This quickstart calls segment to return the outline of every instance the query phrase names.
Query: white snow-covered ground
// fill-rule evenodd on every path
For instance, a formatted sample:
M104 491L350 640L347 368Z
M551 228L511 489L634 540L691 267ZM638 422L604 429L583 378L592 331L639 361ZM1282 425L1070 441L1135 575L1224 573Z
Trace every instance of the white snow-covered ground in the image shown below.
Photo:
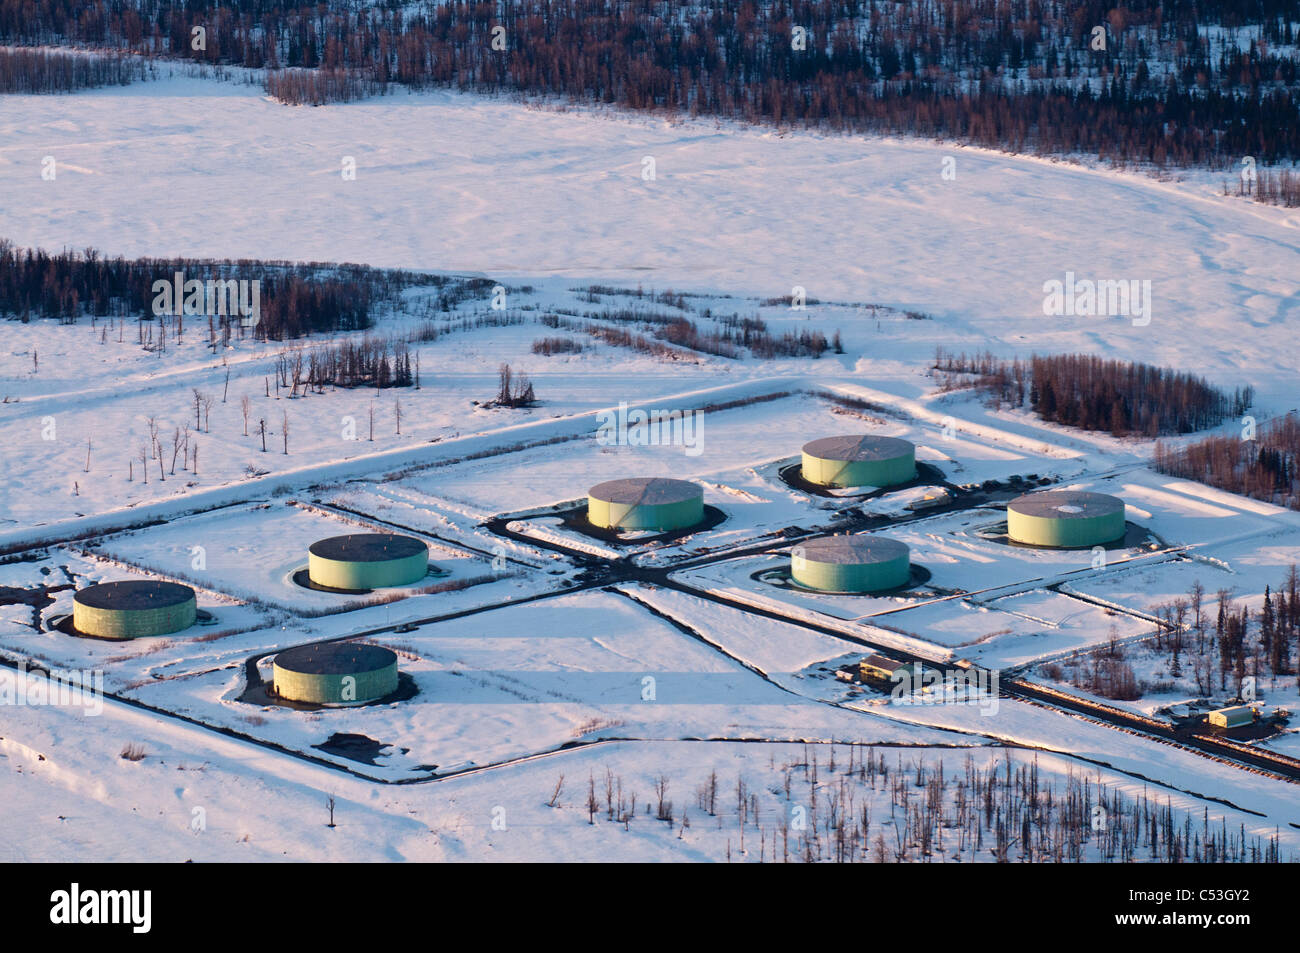
M424 785L382 786L115 705L103 717L90 719L62 710L16 709L0 747L8 821L25 835L0 839L0 857L8 861L83 860L108 857L122 861L609 861L748 861L773 860L773 847L784 823L794 860L802 846L795 825L848 781L848 746L836 745L832 770L830 746L685 742L618 743L589 747ZM1043 782L1062 795L1070 779L1123 794L1128 802L1144 798L1189 818L1194 828L1225 826L1263 844L1278 836L1283 860L1294 859L1300 840L1288 826L1295 802L1271 796L1263 782L1247 777L1233 807L1204 800L1198 790L1226 784L1213 765L1170 751L1169 764L1137 766L1175 778L1172 784L1151 783L1140 771L1084 765L1067 754L982 748L890 747L855 750L859 765L867 753L894 773L944 766L950 797L969 760L979 770L1036 765ZM895 813L884 778L854 784L854 796L872 817L867 847L881 829L893 842ZM625 824L606 815L605 778L628 807L636 796L636 816ZM746 812L743 848L735 794L738 780L759 800L757 813ZM994 860L988 849L956 855L956 835L948 831L948 847L929 860ZM699 808L700 790L716 772L719 795L714 816ZM656 820L655 788L664 783L674 822ZM141 745L147 756L137 763L116 754L127 743ZM599 808L590 824L586 806L589 785L595 787ZM329 797L335 798L335 828L326 827ZM818 771L795 766L817 757ZM1087 857L1098 857L1094 836Z
M755 833L770 860L775 828L795 802L777 793L798 741L893 745L957 776L968 753L996 761L993 741L1036 746L1040 770L1060 783L1085 773L1132 796L1166 797L1198 825L1203 813L1298 851L1294 788L1162 744L1003 698L992 715L975 706L897 706L875 693L851 695L819 669L860 647L802 622L932 657L968 656L987 666L1022 665L1148 630L1141 617L1201 580L1257 606L1263 583L1300 558L1300 516L1147 471L1151 442L1055 429L1024 413L988 409L966 391L937 393L925 370L937 347L1011 355L1073 350L1191 369L1226 387L1254 386L1261 418L1295 405L1300 214L1222 197L1218 177L1194 172L1177 182L925 142L788 134L427 92L308 110L275 105L252 87L184 77L66 97L0 97L0 237L47 249L95 247L105 254L331 260L490 276L511 286L511 307L526 315L595 311L588 285L610 282L630 293L597 295L610 307L648 307L632 289L692 291L691 311L760 316L774 333L840 330L845 351L812 358L664 361L533 323L452 333L419 345L422 390L275 395L266 384L281 345L241 341L215 358L195 326L160 354L82 323L0 324L0 547L47 544L0 565L0 585L26 589L158 573L190 582L219 626L121 645L81 640L34 624L70 611L72 590L59 588L46 608L0 604L0 653L64 668L104 670L106 688L161 715L110 700L98 718L48 706L0 707L0 797L15 835L0 835L0 857L19 859L697 859L753 858ZM777 475L805 440L839 431L901 435L956 485L1033 474L1126 497L1130 521L1153 531L1176 555L1118 550L1095 572L1089 554L1017 550L979 534L1002 517L996 509L948 513L882 530L908 543L949 601L827 597L776 589L748 577L781 556L744 556L675 573L700 594L636 583L569 594L589 562L621 556L651 570L778 538L784 526L824 527L858 500L801 494ZM471 615L373 638L397 649L420 694L394 705L306 713L239 701L247 659L286 647L461 612ZM615 547L527 514L516 525L569 553L491 534L484 520L581 499L592 483L633 472L698 479L726 522L672 543ZM362 607L287 583L312 539L345 531L357 519L428 535L434 561L473 586ZM622 402L682 410L780 393L780 398L706 413L701 450L599 444L594 413ZM1153 319L1043 317L1043 283L1070 270L1082 277L1152 280ZM693 824L586 822L586 781L610 767L645 804L662 773ZM712 768L762 794L759 818L741 855L737 831L694 815L695 792ZM202 450L198 472L127 469L154 417L164 441L188 422ZM487 409L503 360L532 377L542 403L533 409ZM358 733L388 746L372 766L318 749L335 733ZM421 321L417 289L373 333L405 335ZM553 334L581 339L587 349L561 358L531 353L531 340ZM900 517L915 488L862 503L870 513ZM707 594L784 611L789 621L758 617ZM204 427L194 423L193 389L216 398ZM821 302L793 312L782 301L796 285ZM323 828L327 794L340 799L340 827ZM357 180L339 177L342 156L357 157ZM128 742L148 752L138 764L119 757ZM39 176L44 155L59 163L53 182ZM946 155L957 156L957 179L940 177ZM1266 743L1296 754L1294 732ZM246 435L240 398L248 394L254 427ZM640 178L645 155L656 158L655 180ZM891 812L874 788L863 803ZM565 793L546 807L559 774Z
M943 319L948 344L977 339L980 347L1100 351L1198 370L1227 384L1248 378L1266 399L1287 400L1300 261L1299 214L1217 195L1223 176L1193 173L1180 183L925 142L789 134L725 125L533 108L509 101L434 91L318 108L288 108L268 100L256 87L179 77L67 97L4 97L0 115L0 177L5 184L0 233L21 244L51 248L94 246L110 254L207 256L336 261L529 277L552 275L783 297L797 284L821 300L872 301L931 312ZM1150 279L1154 314L1145 328L1119 318L1043 318L1043 283L1069 272L1106 279ZM42 156L63 164L54 182L40 178ZM356 180L341 178L342 157L356 157ZM956 179L942 178L942 158L956 156ZM656 158L656 180L641 178L644 156Z

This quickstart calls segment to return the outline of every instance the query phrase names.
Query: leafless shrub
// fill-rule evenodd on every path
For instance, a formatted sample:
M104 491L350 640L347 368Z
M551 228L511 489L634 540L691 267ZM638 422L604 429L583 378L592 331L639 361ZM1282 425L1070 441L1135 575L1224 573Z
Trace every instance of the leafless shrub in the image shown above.
M123 760L127 760L133 762L138 762L143 760L147 754L143 746L136 743L127 743L121 751L120 756Z
M268 71L263 86L269 95L285 104L318 106L334 102L349 102L384 93L386 86L368 74L356 70L336 69L303 69L294 68Z

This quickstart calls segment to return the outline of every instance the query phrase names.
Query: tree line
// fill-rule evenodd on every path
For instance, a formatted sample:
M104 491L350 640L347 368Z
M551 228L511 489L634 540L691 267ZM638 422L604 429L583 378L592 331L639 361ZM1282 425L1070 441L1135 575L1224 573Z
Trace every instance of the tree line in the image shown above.
M1105 359L1083 354L1033 355L1027 361L999 359L990 352L972 355L954 353L938 348L933 367L936 372L961 377L976 376L975 386L998 406L1028 407L1045 421L1123 436L1155 436L1188 433L1213 427L1227 418L1243 414L1253 401L1253 389L1248 386L1228 393L1189 373L1141 363Z
M566 96L580 101L852 132L877 132L957 139L985 146L1043 153L1084 153L1119 162L1230 165L1246 154L1269 162L1300 158L1294 6L1281 0L1134 0L1120 8L1105 0L923 0L905 5L878 0L733 0L694 8L664 0L513 0L499 5L469 0L387 5L250 0L223 6L208 0L0 0L0 40L28 44L66 42L122 48L254 68L327 70L316 80L294 74L271 76L268 87L292 102L318 102L399 84ZM1241 44L1219 29L1259 23L1262 40ZM191 43L195 26L207 31L202 49ZM1093 31L1101 27L1105 45L1098 48Z
M1133 797L1086 772L1059 776L1040 771L1036 757L1015 751L991 758L975 754L927 759L926 752L832 743L810 745L778 764L775 753L756 778L739 774L725 781L714 768L694 789L694 804L669 797L685 785L665 772L656 773L643 797L629 780L607 766L599 779L594 772L570 795L563 774L557 777L547 807L566 813L574 808L582 823L630 832L635 824L640 838L664 836L687 842L693 852L712 848L719 860L788 863L912 863L989 861L1003 863L1129 863L1144 861L1167 863L1280 862L1284 859L1277 836L1250 835L1205 812L1193 814L1141 793Z
M286 69L267 72L263 86L269 94L281 102L291 105L321 105L333 102L346 102L367 98L383 91L383 84L354 70L326 69Z
M1230 688L1240 697L1245 677L1290 675L1297 672L1296 661L1300 659L1300 571L1294 563L1276 589L1266 584L1263 604L1256 613L1244 605L1237 606L1228 590L1217 590L1212 599L1198 580L1186 595L1156 609L1165 625L1154 640L1154 650L1169 652L1169 674L1174 678L1185 676L1189 667L1197 692L1207 696Z
M145 61L138 57L119 54L97 55L51 50L15 49L0 48L0 94L46 94L113 85L126 85L145 75Z
M322 393L327 386L340 388L372 387L379 389L398 387L420 387L418 352L415 356L405 342L398 340L384 340L367 335L359 341L348 341L306 349L299 348L281 351L276 360L277 392L281 388L289 388L291 397L315 392Z
M635 324L652 333L654 339L672 346L663 351L645 345L645 338L628 333L597 334L610 345L631 347L676 360L682 349L732 359L741 359L747 349L754 358L769 359L780 357L819 357L832 347L842 354L839 331L834 332L833 344L819 331L802 330L773 335L759 315L715 314L708 308L701 315L705 325L679 314L632 307L605 307L597 311L584 311L584 318L622 324ZM685 298L670 291L657 297L652 294L646 296L686 311L694 311L686 303ZM596 334L589 324L584 330ZM644 296L638 289L637 297Z
M1300 175L1286 169L1277 170L1259 169L1250 174L1243 167L1233 179L1224 179L1222 193L1226 196L1235 194L1242 197L1253 197L1257 203L1269 205L1280 205L1290 208L1300 206Z
M1258 426L1254 433L1211 435L1181 446L1158 442L1154 454L1154 467L1158 472L1199 482L1232 492L1300 510L1300 418L1293 412Z
M1109 641L1091 652L1074 654L1062 662L1043 665L1043 675L1059 681L1068 680L1074 687L1114 700L1137 700L1148 692L1169 693L1190 689L1206 699L1220 692L1232 692L1235 698L1242 698L1246 677L1254 677L1259 688L1262 676L1295 676L1300 686L1300 671L1295 663L1300 659L1300 571L1293 563L1276 589L1270 583L1265 585L1263 605L1256 611L1236 602L1227 588L1209 594L1198 579L1187 593L1153 609L1161 624L1148 644L1149 651L1167 658L1168 681L1153 683L1137 677L1113 626ZM1190 679L1190 686L1181 686L1179 680Z
M374 306L393 298L402 288L418 283L433 283L432 277L352 265L295 264L284 262L179 258L106 258L94 249L50 253L40 249L20 249L0 238L0 315L24 320L55 318L71 324L86 316L153 319L156 281L172 282L178 272L187 281L259 281L259 322L248 333L259 339L282 340L312 333L363 330L371 326ZM234 327L242 336L246 330L238 315L221 315L218 321L225 332Z
M1238 193L1253 196L1258 203L1271 205L1280 205L1291 208L1300 206L1300 175L1287 170L1278 171L1265 169L1258 172L1255 180L1238 181ZM1225 194L1230 194L1230 189L1225 182Z

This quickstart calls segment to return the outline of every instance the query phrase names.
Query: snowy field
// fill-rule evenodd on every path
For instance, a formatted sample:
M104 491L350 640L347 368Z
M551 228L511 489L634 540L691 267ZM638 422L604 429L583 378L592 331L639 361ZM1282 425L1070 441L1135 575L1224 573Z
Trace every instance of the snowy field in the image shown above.
M627 861L771 861L783 827L797 861L811 811L825 819L849 772L849 746L762 745L697 742L612 743L424 785L383 786L328 770L115 706L106 718L87 721L62 711L17 710L0 748L0 763L6 771L7 818L27 835L0 841L0 857L8 861L106 856L125 861L608 861L612 855ZM1081 764L1072 756L1052 752L918 746L857 749L857 765L882 758L893 776L913 775L918 765L946 770L949 795L968 767L1036 767L1060 797L1071 782L1092 784L1091 797L1122 792L1127 802L1144 799L1189 819L1197 830L1221 825L1264 843L1278 835L1283 859L1294 860L1300 841L1286 823L1293 809L1247 776L1237 805L1207 802L1194 790L1152 783L1137 772ZM887 776L852 784L855 803L869 809L868 848L881 830L894 845L896 809ZM993 861L992 847L958 852L957 831L948 829L946 850L933 843L927 858L913 839L906 838L909 859ZM1172 764L1142 766L1188 781L1201 767L1172 751ZM627 812L636 795L636 815L625 822L606 813L606 778ZM700 808L700 792L716 774L719 794L713 815ZM111 754L127 741L143 745L148 755L136 764ZM656 786L663 782L674 821L657 820ZM759 801L742 819L737 803L738 780ZM336 798L335 829L326 828L326 797ZM1099 839L1085 834L1087 857L1098 859ZM590 824L586 802L594 785L598 809ZM1211 776L1190 782L1207 786L1225 780Z
M930 143L780 133L705 122L682 123L539 108L451 93L400 95L320 108L288 108L270 101L255 87L185 77L58 98L6 96L0 113L0 174L6 185L0 233L20 244L51 248L93 246L111 254L208 256L333 261L535 278L550 275L783 297L797 284L821 300L871 301L930 312L943 319L949 345L1105 351L1198 370L1226 384L1248 377L1266 400L1286 400L1294 368L1288 319L1295 318L1299 213L1224 198L1219 175L1194 176L1181 183ZM1153 321L1143 328L1118 319L1042 320L1043 283L1067 272L1153 281ZM64 165L53 183L40 179L40 160L48 154ZM356 180L341 179L342 157L357 159ZM957 157L956 180L940 176L945 155ZM642 159L656 159L656 180L642 180Z
M1001 697L994 712L958 705L905 705L837 682L828 668L874 649L1028 671L1118 638L1149 681L1163 680L1162 655L1148 650L1154 612L1199 581L1254 608L1300 554L1300 515L1149 471L1152 442L1053 428L1027 413L990 409L968 390L941 392L926 370L936 351L1084 352L1186 368L1228 388L1254 386L1261 420L1295 405L1300 213L1225 198L1209 172L1171 181L939 144L813 135L536 106L449 93L405 94L312 110L282 107L243 84L175 78L66 97L0 97L0 237L49 250L94 246L105 254L341 261L490 277L507 285L514 325L451 331L417 344L422 388L280 393L271 381L279 352L323 342L236 342L215 357L195 324L164 353L144 351L126 326L5 322L0 357L0 653L6 661L103 672L110 695L100 716L35 705L0 708L0 798L18 836L0 837L0 859L771 860L797 809L850 792L879 825L862 833L854 859L870 859L902 796L884 777L942 765L947 776L1033 762L1058 794L1082 782L1266 841L1277 833L1285 860L1300 854L1295 786L1092 721ZM843 346L819 357L661 359L538 323L541 315L584 316L603 308L762 318L772 333L839 333ZM295 644L358 637L393 647L414 697L362 708L300 711L243 698L251 665L266 680L274 653ZM906 544L930 577L905 594L863 599L778 588L753 576L786 563L792 540L859 520ZM554 508L579 504L594 483L631 474L696 479L724 521L676 540L611 543L562 526ZM1055 485L1123 495L1130 524L1151 533L1105 553L1030 550L997 540L1005 503L1031 474ZM77 587L148 575L188 582L215 623L160 638L109 644L56 631ZM420 534L443 575L371 598L308 591L291 582L312 541L362 527ZM805 441L840 432L905 437L941 476L873 498L805 493L780 478ZM1153 319L1043 317L1042 284L1065 275L1153 281ZM609 445L597 439L598 414L621 403L702 414L700 447ZM425 321L429 289L416 287L382 314L372 334L406 337ZM138 460L137 447L155 429L166 451L184 426L202 451L197 467ZM502 361L533 379L540 402L530 409L490 407ZM993 854L914 833L903 859L990 860ZM925 516L907 510L936 481L970 489L950 510ZM796 859L827 859L831 830L788 838ZM361 735L380 749L372 763L329 749L334 735ZM530 343L555 334L584 344L577 354L544 357ZM1182 684L1126 705L1143 714L1188 696ZM727 809L705 810L699 790L716 768ZM468 299L438 320L489 315L487 301ZM606 779L637 799L633 812L606 804ZM658 780L668 778L671 821L650 810ZM1291 683L1268 686L1270 704L1300 706ZM1295 730L1260 744L1300 756ZM686 309L636 294L690 291ZM326 796L339 797L340 827L323 828ZM867 752L890 770L848 771ZM787 307L794 286L808 289L808 311ZM59 162L54 182L38 175L44 155ZM345 155L357 158L356 181L338 175ZM947 155L957 156L955 181L939 175ZM194 390L212 400L196 421ZM737 805L738 779L756 798ZM588 818L589 783L601 808Z
M140 686L130 696L150 704L186 713L309 754L336 733L362 735L388 746L373 766L334 759L353 769L379 778L427 777L472 765L490 765L601 738L825 738L912 741L926 734L815 703L747 672L742 665L702 646L624 597L600 592L567 595L536 605L510 607L376 639L400 652L400 666L420 692L409 702L307 713L240 702L242 671L211 670L192 678ZM729 631L745 625L745 617L733 612L730 627L721 627L714 637L728 645ZM767 629L773 642L785 637L784 627L774 624ZM810 654L828 658L850 647L841 645Z

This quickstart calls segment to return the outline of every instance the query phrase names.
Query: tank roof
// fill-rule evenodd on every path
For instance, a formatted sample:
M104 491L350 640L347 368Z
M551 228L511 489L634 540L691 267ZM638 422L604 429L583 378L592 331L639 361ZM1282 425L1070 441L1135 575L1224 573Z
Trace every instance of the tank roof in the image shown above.
M915 452L914 444L900 438L870 435L841 435L820 438L805 444L802 448L803 453L816 458L846 462L877 461L895 459Z
M1077 519L1104 516L1124 511L1124 500L1111 495L1092 492L1069 490L1050 490L1021 495L1008 503L1008 508L1026 516L1059 519Z
M588 495L604 502L629 505L658 505L679 503L700 498L703 491L699 485L689 481L658 477L637 477L620 479L603 482L591 488Z
M274 659L275 666L297 673L323 675L339 675L358 674L383 669L395 664L398 656L391 650L374 644L350 642L331 642L299 646L280 652Z
M837 564L869 564L885 562L907 557L909 553L909 547L900 541L887 537L867 534L819 537L797 545L791 552L810 562Z
M427 554L429 546L421 540L410 536L384 533L366 533L336 536L320 540L308 547L311 554L324 559L355 562L379 562L410 557L423 552Z
M146 610L179 605L194 599L196 594L191 587L176 583L160 580L127 580L102 583L84 588L75 593L74 601L86 607L109 610Z

